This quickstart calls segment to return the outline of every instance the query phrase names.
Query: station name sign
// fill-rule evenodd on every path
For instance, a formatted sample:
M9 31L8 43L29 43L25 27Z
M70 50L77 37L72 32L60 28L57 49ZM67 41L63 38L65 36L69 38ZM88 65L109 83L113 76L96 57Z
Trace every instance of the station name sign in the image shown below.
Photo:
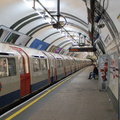
M82 48L69 48L69 52L95 52L97 49L94 47L86 47Z

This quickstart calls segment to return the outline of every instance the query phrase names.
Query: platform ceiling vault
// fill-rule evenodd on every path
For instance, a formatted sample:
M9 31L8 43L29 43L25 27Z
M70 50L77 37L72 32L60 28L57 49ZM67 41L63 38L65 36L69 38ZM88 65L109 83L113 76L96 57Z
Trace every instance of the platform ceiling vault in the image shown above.
M114 0L99 0L95 2L95 0L4 0L0 0L0 27L4 30L4 34L1 38L1 42L5 41L8 42L29 47L33 47L33 45L35 49L35 43L36 45L36 49L38 49L42 47L37 45L41 43L40 42L44 43L45 47L44 50L49 51L56 52L55 50L59 50L57 52L60 53L69 55L78 56L83 58L87 56L89 54L86 52L76 52L69 52L69 48L73 46L78 46L80 41L84 41L88 46L98 43L96 46L97 47L97 51L96 56L98 53L98 55L102 53L104 54L106 52L105 48L108 43L104 43L106 39L111 40L116 39L116 33L119 37L120 27L120 13L119 9L120 1L118 0L112 1ZM56 15L58 14L58 6L59 6L60 14L60 18L61 24L65 26L60 29L53 28L53 24L56 24L57 20L58 19ZM95 16L100 15L98 14L102 14L102 18L101 22L96 24L93 20ZM102 29L98 28L99 23L100 24L104 24L104 28ZM16 34L16 38L14 41L10 41L10 37L15 36ZM99 33L99 37L95 39L95 32ZM105 10L103 14L103 9ZM103 42L98 42L101 40Z

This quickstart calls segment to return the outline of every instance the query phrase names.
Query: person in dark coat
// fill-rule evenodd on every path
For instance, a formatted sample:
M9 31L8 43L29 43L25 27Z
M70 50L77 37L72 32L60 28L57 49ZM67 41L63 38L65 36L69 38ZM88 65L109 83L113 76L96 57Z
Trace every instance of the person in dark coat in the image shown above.
M95 76L98 75L98 67L97 69L96 65L94 65L93 72L90 72L88 80L89 79L93 79L91 78L95 79Z

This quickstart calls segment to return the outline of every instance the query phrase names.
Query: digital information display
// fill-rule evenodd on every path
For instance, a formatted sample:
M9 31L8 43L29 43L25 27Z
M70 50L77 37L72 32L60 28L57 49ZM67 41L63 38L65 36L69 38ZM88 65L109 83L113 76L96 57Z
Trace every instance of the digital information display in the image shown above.
M95 52L97 49L93 47L87 47L83 48L69 48L69 52Z

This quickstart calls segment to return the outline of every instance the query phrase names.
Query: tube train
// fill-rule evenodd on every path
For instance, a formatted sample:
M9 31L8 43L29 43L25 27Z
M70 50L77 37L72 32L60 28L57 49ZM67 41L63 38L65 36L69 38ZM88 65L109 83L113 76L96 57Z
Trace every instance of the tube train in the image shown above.
M4 107L9 105L14 102L19 100L30 94L55 82L58 81L72 73L86 66L91 64L91 61L86 59L82 60L74 57L57 54L44 51L37 50L35 49L17 46L3 43L0 43L0 109L4 108Z

